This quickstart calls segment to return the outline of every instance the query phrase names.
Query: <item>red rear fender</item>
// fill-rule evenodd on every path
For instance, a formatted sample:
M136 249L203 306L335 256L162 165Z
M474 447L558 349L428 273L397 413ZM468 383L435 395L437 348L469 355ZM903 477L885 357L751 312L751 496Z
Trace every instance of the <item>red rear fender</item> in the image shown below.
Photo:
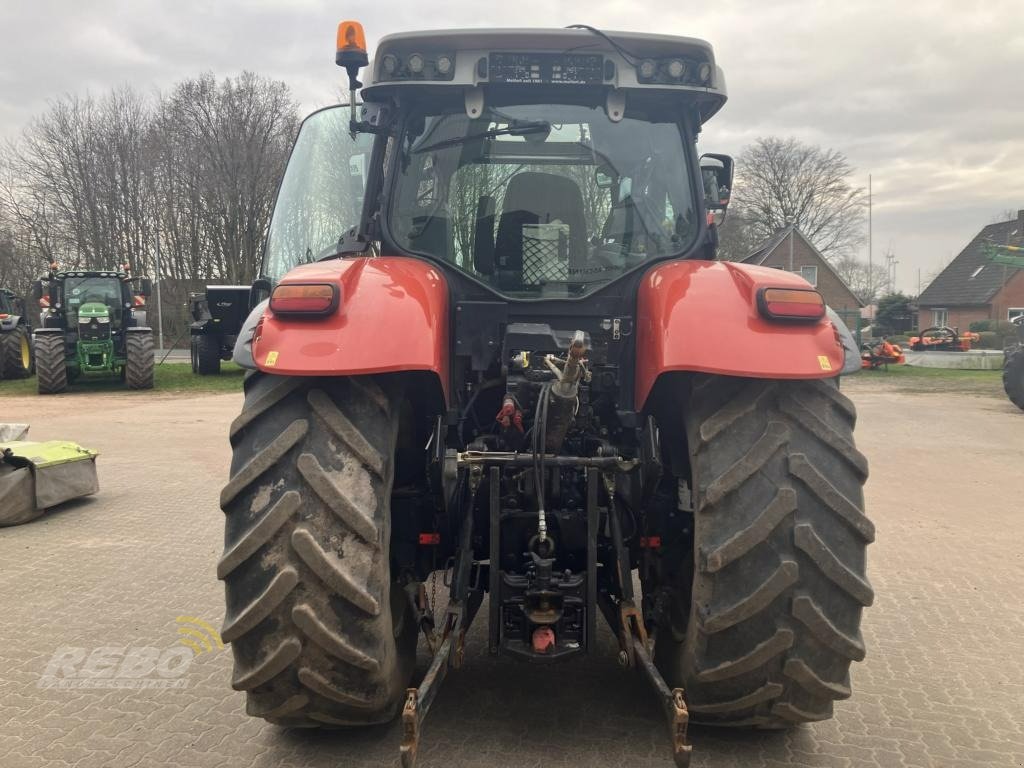
M316 376L352 375L404 371L432 371L438 376L446 398L448 393L448 286L441 272L427 262L405 257L361 257L352 259L338 259L299 266L287 274L281 283L333 283L340 290L340 302L337 311L325 317L298 319L276 315L267 309L252 344L254 360L260 370L279 375Z
M761 287L808 288L808 283L795 274L776 269L726 262L687 260L656 267L645 275L638 293L637 332L636 407L642 409L657 378L667 371L691 371L756 378L813 379L833 377L841 371L845 356L835 328L827 319L811 323L789 323L766 320L757 309L757 292Z

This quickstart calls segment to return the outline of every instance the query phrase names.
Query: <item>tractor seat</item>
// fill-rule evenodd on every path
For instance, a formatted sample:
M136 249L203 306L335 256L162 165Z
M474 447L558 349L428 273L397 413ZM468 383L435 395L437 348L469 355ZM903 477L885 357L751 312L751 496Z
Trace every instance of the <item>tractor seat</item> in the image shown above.
M504 198L495 241L495 260L500 286L512 288L522 285L538 285L548 281L566 280L585 263L587 251L587 233L582 194L577 184L567 177L543 172L525 172L517 175L509 182Z

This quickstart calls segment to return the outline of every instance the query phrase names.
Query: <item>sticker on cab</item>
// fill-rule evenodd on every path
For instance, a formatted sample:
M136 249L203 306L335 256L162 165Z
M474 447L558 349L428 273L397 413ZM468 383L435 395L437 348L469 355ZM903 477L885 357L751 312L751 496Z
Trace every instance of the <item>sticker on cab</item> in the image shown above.
M818 355L818 361L821 369L825 371L832 371L832 366L829 359L827 355ZM270 353L275 355L276 358L276 353ZM269 354L267 359L269 360ZM270 365L269 361L268 363L266 364Z
M264 363L266 367L271 367L275 366L278 358L278 350L268 352Z

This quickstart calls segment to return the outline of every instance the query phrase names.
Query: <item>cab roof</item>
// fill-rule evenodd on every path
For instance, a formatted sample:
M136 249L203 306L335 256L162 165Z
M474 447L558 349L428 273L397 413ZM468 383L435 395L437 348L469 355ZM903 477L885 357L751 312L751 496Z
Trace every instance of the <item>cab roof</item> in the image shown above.
M568 57L592 54L601 56L607 68L599 84L611 89L654 90L692 94L705 121L722 107L728 97L724 74L716 62L712 46L704 40L684 36L570 28L502 28L488 29L484 28L406 32L387 35L381 39L375 51L363 97L367 101L383 101L399 89L420 86L463 87L485 86L495 83L492 54L542 54ZM428 59L446 54L455 59L452 73L446 78L413 77L398 79L384 72L384 60L390 55L402 61L417 53ZM702 83L645 80L640 74L640 65L645 61L664 62L677 57L694 66L706 63L710 69L709 77Z

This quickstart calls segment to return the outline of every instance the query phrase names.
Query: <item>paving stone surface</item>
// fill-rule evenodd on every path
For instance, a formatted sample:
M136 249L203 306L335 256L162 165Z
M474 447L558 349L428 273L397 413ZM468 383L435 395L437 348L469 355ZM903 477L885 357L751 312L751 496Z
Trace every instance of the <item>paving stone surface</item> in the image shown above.
M0 396L0 421L30 421L34 439L69 438L100 449L101 493L23 526L0 530L0 768L175 766L372 767L396 765L400 729L394 725L359 733L286 731L244 715L243 695L230 690L231 651L216 649L196 655L178 642L181 616L197 617L219 628L223 618L223 591L213 572L222 547L222 516L216 502L228 465L227 426L241 403L238 395L179 396L112 393L40 398ZM861 410L857 443L873 463L866 498L878 535L870 550L870 577L878 597L863 622L868 658L852 670L853 698L836 703L834 720L779 733L743 733L691 728L695 766L722 768L957 766L1024 766L1024 416L1005 401L985 397L897 394L854 383L848 390ZM425 725L419 763L423 766L669 766L666 730L658 708L637 675L617 668L612 637L604 631L598 654L573 664L541 668L491 658L485 653L486 608L472 632L465 669L450 674ZM56 652L64 652L74 672L88 668L99 675L141 646L163 655L165 678L184 688L124 689L40 687Z

